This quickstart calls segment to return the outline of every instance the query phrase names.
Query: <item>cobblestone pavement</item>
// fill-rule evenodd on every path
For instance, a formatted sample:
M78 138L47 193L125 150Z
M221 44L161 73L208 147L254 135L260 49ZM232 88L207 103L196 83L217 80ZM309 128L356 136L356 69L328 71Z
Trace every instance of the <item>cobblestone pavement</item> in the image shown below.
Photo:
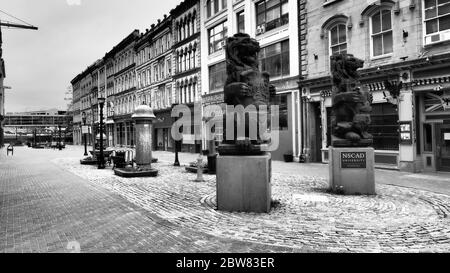
M450 195L450 173L420 173L416 174L382 169L376 169L376 181L378 184L397 185L395 186L410 187ZM328 165L319 163L302 164L298 163L287 163L279 161L273 161L273 169L276 173L291 175L293 174L311 176L328 179ZM156 157L166 162L173 162L175 156L170 152L155 151L154 153ZM180 159L181 163L186 164L190 162L195 161L198 155L185 153L180 153Z
M194 183L195 175L187 173L182 169L169 166L174 154L158 152L154 154L162 161L154 166L161 171L158 178L141 178L127 179L115 177L110 169L98 170L92 166L80 166L79 161L80 148L72 147L63 152L20 148L15 151L16 156L7 158L2 152L0 156L0 251L11 252L51 251L60 252L67 251L67 243L75 240L81 243L81 251L92 252L222 252L260 252L264 251L289 252L323 251L342 252L372 251L377 252L442 252L450 250L450 229L448 217L450 209L450 196L412 188L378 185L378 195L374 197L357 196L353 197L336 196L326 193L326 179L320 175L310 176L293 172L287 174L274 163L273 198L280 203L270 214L223 213L215 210L215 177L206 175L206 183Z
M100 187L106 188L146 211L184 229L199 230L215 237L248 242L253 242L294 249L312 249L322 251L356 252L363 251L386 252L445 252L450 250L450 223L448 217L450 210L450 196L412 188L383 185L377 185L378 195L373 197L361 196L336 196L326 192L327 184L323 177L279 173L274 166L273 185L273 197L280 204L269 214L224 213L215 210L215 177L206 175L207 183L194 183L195 175L188 173L181 168L175 168L165 161L162 154L155 153L162 162L154 165L161 172L158 178L143 178L125 179L114 176L111 170L99 171L93 167L80 166L75 158L63 158L52 161Z
M137 199L131 202L132 196L125 198L111 191L102 183L96 184L75 175L49 162L53 159L62 156L73 156L70 162L74 163L81 150L69 148L65 151L49 150L34 150L27 148L15 148L14 157L6 157L6 150L0 150L0 252L70 252L78 250L75 242L79 243L81 252L277 252L312 251L305 248L295 249L242 241L214 236L198 230L177 225L137 205ZM80 169L81 175L97 172L93 169ZM100 175L107 175L111 170L99 171ZM165 201L170 204L170 198Z

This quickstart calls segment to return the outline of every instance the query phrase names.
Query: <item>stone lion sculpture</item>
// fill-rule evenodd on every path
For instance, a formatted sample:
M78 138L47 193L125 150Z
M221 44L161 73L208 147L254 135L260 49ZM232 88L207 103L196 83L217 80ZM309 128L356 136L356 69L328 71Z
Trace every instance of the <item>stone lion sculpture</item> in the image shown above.
M370 114L372 110L371 104L373 99L372 95L367 91L363 91L360 86L358 69L363 67L364 62L356 58L350 54L341 54L331 56L331 69L333 85L332 128L332 145L336 147L361 146L369 146L373 144L373 136L368 133L369 126L371 122Z
M260 106L265 105L269 106L271 98L275 96L275 87L269 83L269 73L260 71L259 66L258 55L260 51L259 43L254 39L250 38L249 34L238 33L232 37L228 38L226 48L227 70L227 78L224 89L224 100L225 104L235 106L242 105L244 108L253 105L258 111ZM252 151L258 152L255 146L262 143L259 138L255 140L248 139L249 122L257 122L257 120L251 120L250 114L246 122L246 138L238 140L236 136L237 131L236 128L237 121L235 116L235 138L231 140L226 139L226 123L224 120L224 144L219 149L220 154L252 154ZM226 145L234 145L234 147L228 146L225 148Z
M260 47L258 42L247 34L239 33L227 39L226 53L227 61L227 80L225 86L225 103L229 105L240 105L247 106L251 104L256 106L265 104L268 105L271 97L275 94L275 88L269 82L269 73L265 72L260 72L259 68L258 55L260 51Z

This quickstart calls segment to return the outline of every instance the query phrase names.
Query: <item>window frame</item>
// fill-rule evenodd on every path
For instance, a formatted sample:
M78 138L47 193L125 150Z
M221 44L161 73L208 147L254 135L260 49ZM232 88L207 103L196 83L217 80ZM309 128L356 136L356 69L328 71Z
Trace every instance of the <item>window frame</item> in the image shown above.
M279 10L279 25L274 27L270 29L267 29L267 15L268 11L267 6L267 2L271 0L262 0L254 3L255 13L256 32L256 36L261 35L265 33L279 28L284 26L289 25L289 11L285 14L287 14L287 23L283 24L282 22L283 22L282 18L284 14L282 12L282 8L284 4L289 4L289 0L279 0L279 4L277 4L270 8L269 11L271 11L278 8ZM264 14L264 23L262 23L258 24L258 17L262 14ZM258 6L262 3L264 3L264 11L262 12L258 12ZM264 25L264 31L260 33L257 32L258 27L262 26L260 25ZM271 21L268 23L276 21L276 19Z
M439 30L439 18L450 16L450 12L443 15L439 15L438 12L438 7L441 6L450 4L450 2L439 5L438 0L434 0L436 4L437 11L436 12L436 16L431 19L426 19L426 14L425 1L427 0L422 0L422 7L423 5L422 12L422 21L423 33L424 45L430 45L438 43L445 41L449 41L450 39L450 38L444 39L441 39L443 33L448 33L449 37L450 37L450 28L445 30ZM437 19L438 21L438 31L433 33L427 34L427 21L435 20ZM427 38L437 35L439 35L439 41L431 41L427 43Z
M227 9L227 0L208 0L205 2L205 6L206 12L205 11L206 16L206 19L212 18L212 17Z
M224 71L226 72L227 66L226 61L222 61L208 66L208 81L209 93L214 93L222 91L225 85L226 81L226 74L227 73L223 73L225 76L223 80L223 86L220 88L215 88L217 89L211 88L212 86L211 78L212 80L211 74L212 76L211 69L214 67L216 67L220 65L224 65ZM218 74L220 75L221 73L216 71L214 71L215 76L216 75Z
M212 30L221 25L223 25L222 32L221 30L220 34L224 36L222 37L221 42L226 41L226 40L228 36L228 31L227 20L220 22L209 28L208 28L207 32L208 38L208 54L210 55L223 51L224 47L223 45L220 49L212 51L211 48L211 37L212 39L211 32ZM219 33L217 33L213 35L215 36L219 35ZM225 35L222 34L225 32Z
M392 8L388 7L381 7L371 14L370 13L369 19L370 51L370 58L372 59L376 59L388 57L392 56L394 51L394 44L393 19L393 15ZM382 41L383 49L382 48L383 53L380 55L374 55L374 42L373 40L374 36L379 36L383 37L386 33L387 33L391 32L392 36L392 52L388 53L384 53L384 37ZM383 31L382 28L383 23L382 18L382 12L386 10L390 12L391 21L391 25L389 30ZM376 14L380 14L380 32L373 34L373 18Z
M237 33L245 33L245 10L243 9L236 12L236 27ZM240 23L240 18L241 14L243 16L242 25L243 32L240 32L241 22Z
M328 44L329 56L332 56L333 54L332 48L335 47L340 47L345 44L346 46L346 54L348 51L348 38L347 27L346 23L342 22L338 22L334 24L328 29ZM343 25L345 30L345 42L343 43L339 43L339 26L342 25ZM332 41L331 37L332 37L331 33L334 28L337 28L338 34L338 43L334 45L332 45ZM341 54L342 51L340 49L338 54Z
M291 42L290 44L290 39L284 39L267 45L261 48L260 54L262 54L263 50L264 50L269 47L278 44L280 44L280 53L278 54L263 57L261 56L257 56L260 61L259 65L260 65L261 70L263 66L262 61L263 60L265 60L269 58L273 58L275 56L279 56L281 64L280 70L281 69L280 75L270 75L272 81L287 78L289 78L291 74L291 69L290 67L291 63L290 59L291 55L290 48ZM283 61L283 55L287 52L288 54L289 65L287 66L288 72L287 74L283 74L284 69L283 68L283 64L282 59ZM283 43L287 43L287 51L284 51L283 50Z

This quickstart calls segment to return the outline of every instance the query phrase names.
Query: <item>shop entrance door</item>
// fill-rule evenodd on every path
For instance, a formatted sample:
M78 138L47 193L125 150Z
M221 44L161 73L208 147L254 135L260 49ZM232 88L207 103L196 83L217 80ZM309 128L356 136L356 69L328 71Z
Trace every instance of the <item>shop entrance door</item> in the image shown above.
M450 124L439 124L441 125L437 125L436 136L436 154L437 152L436 159L437 171L443 171L450 172Z
M168 129L163 129L163 136L164 142L164 146L163 150L166 151L168 151L169 143L169 134Z

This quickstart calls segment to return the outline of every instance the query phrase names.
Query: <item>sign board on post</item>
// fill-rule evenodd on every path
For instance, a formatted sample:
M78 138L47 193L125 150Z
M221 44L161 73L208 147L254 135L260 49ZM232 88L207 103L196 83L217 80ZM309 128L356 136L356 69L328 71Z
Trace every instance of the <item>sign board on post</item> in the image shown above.
M88 134L89 132L89 127L87 126L82 126L82 134Z
M400 144L403 144L410 145L413 143L412 140L412 121L400 121L399 124L400 128L399 133L400 131Z
M341 168L347 168L354 169L359 168L366 169L367 165L367 156L366 152L342 152L341 155Z

